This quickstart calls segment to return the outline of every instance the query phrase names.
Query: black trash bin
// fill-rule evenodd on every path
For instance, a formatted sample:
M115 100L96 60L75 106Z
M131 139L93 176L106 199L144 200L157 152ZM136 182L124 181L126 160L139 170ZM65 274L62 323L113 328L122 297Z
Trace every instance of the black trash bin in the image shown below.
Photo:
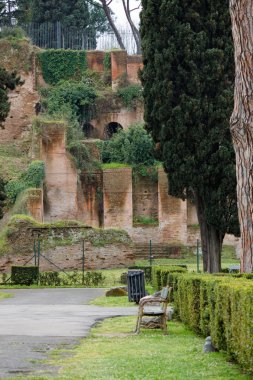
M134 302L139 303L140 299L145 296L145 284L144 271L142 270L129 270L127 275L128 295L128 300Z

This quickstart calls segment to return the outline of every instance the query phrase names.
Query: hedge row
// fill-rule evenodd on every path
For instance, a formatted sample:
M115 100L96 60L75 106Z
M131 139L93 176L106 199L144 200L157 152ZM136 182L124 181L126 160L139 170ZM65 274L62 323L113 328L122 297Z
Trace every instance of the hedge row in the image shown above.
M187 266L182 264L183 265L179 264L180 265L167 265L166 268L157 266L153 267L149 265L150 266L131 266L127 268L130 269L140 269L144 271L145 277L145 281L152 284L155 289L159 289L166 285L167 283L167 278L164 272L168 273L181 272L179 273L186 272L187 270ZM159 278L162 277L162 282ZM164 274L161 276L161 272Z
M181 321L188 324L195 331L205 336L211 335L214 346L219 350L225 350L228 354L230 358L238 362L243 368L253 372L253 282L249 279L231 276L219 276L170 273L167 278L167 284L174 287L174 303L175 311Z
M187 267L181 266L171 265L167 265L169 266L154 266L152 269L151 277L152 281L152 285L155 289L159 290L163 287L167 285L171 280L170 279L170 275L173 273L186 273L187 271Z

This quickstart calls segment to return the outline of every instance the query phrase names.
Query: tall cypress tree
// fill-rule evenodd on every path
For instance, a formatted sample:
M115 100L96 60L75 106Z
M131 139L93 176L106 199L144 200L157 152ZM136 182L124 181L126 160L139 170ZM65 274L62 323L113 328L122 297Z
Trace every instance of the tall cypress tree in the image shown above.
M225 233L239 233L237 214L236 197L235 159L229 129L229 118L232 111L234 74L233 49L228 1L212 0L143 0L143 10L141 16L141 28L144 68L142 74L142 81L144 86L145 118L148 129L160 147L160 157L168 174L170 193L183 199L191 197L195 199L200 227L205 271L216 272L220 270L221 264L220 260L222 243Z

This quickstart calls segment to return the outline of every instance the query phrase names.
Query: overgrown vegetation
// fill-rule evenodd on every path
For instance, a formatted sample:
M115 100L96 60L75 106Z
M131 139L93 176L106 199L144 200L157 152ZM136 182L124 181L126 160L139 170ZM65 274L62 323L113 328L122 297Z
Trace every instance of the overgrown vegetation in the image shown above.
M11 180L6 184L5 189L6 194L9 201L13 204L20 193L24 190L28 188L37 188L41 187L45 174L45 165L43 161L33 161L28 167L26 171L21 174L18 179Z
M122 99L124 105L129 108L135 108L137 99L138 100L141 100L143 96L142 88L140 85L136 84L132 84L124 87L119 88L117 92L118 96Z
M17 77L17 73L15 72L10 73L0 66L0 128L2 127L3 123L8 115L10 108L10 103L8 99L8 94L7 96L8 89L13 90L16 86L24 84L23 83L18 75Z
M151 166L155 163L154 154L154 147L152 139L149 135L145 130L141 124L137 124L132 126L126 130L121 130L113 135L112 139L104 142L102 150L102 159L104 163L115 162L128 164L133 165L138 165Z
M45 51L38 53L38 58L40 62L43 76L44 80L49 84L55 85L61 80L67 81L65 80L73 79L80 80L85 72L87 68L87 63L86 52L83 50L79 51L79 50L50 49L45 50Z

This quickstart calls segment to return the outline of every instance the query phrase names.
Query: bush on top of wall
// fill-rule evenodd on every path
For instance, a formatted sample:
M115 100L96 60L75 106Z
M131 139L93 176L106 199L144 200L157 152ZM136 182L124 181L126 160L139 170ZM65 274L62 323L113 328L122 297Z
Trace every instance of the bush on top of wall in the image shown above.
M85 51L81 51L58 49L48 49L37 54L41 66L43 77L46 82L50 84L55 84L61 80L74 79L81 79L82 76L87 68L87 59Z
M169 273L167 280L167 284L173 288L175 313L181 321L188 324L193 330L205 336L211 335L213 344L217 349L226 351L230 358L238 362L243 368L253 372L253 281L244 277L240 278L229 275L222 276L174 273ZM158 277L158 271L154 268Z

